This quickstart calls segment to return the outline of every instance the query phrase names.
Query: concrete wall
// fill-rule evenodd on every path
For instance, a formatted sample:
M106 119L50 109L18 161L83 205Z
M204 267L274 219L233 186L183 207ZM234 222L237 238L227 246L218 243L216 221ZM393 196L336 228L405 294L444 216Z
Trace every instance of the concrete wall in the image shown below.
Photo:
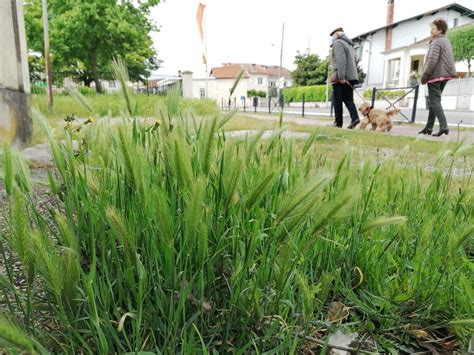
M31 119L29 115L30 100L29 96L30 90L24 21L22 4L22 0L0 0L0 7L0 48L0 141L8 140L17 143L25 143L31 138Z

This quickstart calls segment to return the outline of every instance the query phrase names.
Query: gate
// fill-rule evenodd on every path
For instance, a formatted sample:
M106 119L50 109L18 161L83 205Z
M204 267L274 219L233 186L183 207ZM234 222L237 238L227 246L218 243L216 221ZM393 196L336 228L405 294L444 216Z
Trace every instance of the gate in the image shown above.
M419 85L411 87L393 88L388 88L378 89L374 87L372 93L372 99L371 104L373 108L376 100L377 94L389 104L386 108L387 110L391 108L397 108L394 106L412 92L414 92L414 98L413 107L412 111L411 118L409 118L402 112L399 113L404 117L407 122L414 123L416 116L417 105L419 93ZM388 91L390 90L408 90L400 97L391 100L396 100L392 101L383 94L383 91Z

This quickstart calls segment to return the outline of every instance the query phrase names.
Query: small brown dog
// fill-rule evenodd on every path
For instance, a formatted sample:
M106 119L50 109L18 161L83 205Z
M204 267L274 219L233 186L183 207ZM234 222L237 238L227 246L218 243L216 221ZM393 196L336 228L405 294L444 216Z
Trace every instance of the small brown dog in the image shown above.
M372 108L368 103L364 103L359 107L359 111L364 115L364 119L360 122L360 129L363 130L367 127L368 123L372 125L372 130L383 131L389 132L392 129L393 125L390 119L390 117L395 115L399 113L401 109L397 109L385 110Z

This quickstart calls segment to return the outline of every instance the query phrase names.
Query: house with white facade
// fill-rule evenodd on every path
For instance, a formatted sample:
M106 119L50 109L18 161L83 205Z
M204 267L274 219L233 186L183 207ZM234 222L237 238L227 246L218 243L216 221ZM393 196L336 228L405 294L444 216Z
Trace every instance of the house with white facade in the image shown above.
M357 58L360 62L362 69L366 74L364 87L409 87L413 82L413 74L421 76L425 57L428 51L430 39L430 23L437 18L442 18L446 20L450 29L474 23L474 11L461 5L455 3L420 14L397 22L393 22L395 0L388 0L387 17L387 25L359 35L353 38ZM467 65L463 62L455 64L459 78L464 78L467 73ZM448 108L460 108L458 102L444 102ZM469 97L464 105L468 110L471 105L471 97ZM425 95L425 87L420 86L420 97ZM455 82L450 82L448 86L453 86ZM424 99L419 102L424 107ZM454 91L447 87L445 91Z
M212 68L208 79L193 79L192 97L197 98L202 98L207 97L215 99L219 104L224 101L226 106L229 100L230 90L241 70L245 71L231 98L232 105L243 106L243 97L247 100L246 106L250 105L247 95L248 90L264 91L268 97L268 92L277 87L279 74L280 76L280 82L282 87L288 87L292 86L291 72L287 69L276 66L270 66L258 64L234 63L225 63L220 67ZM206 94L206 85L208 91Z

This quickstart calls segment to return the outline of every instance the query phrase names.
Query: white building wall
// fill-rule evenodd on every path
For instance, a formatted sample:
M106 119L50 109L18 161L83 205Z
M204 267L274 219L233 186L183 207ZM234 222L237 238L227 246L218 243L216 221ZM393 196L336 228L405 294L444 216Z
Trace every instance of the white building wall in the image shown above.
M425 16L418 20L416 19L402 23L393 28L393 33L392 48L396 48L409 45L426 38L430 36L430 25L433 20L440 18L442 18L449 21L448 16L448 11L444 10L433 15ZM453 17L455 12L460 16L458 12L450 11L450 15Z
M397 25L393 28L392 48L405 47L430 36L430 23L437 18L443 18L448 22L449 28L453 27L456 18L459 26L474 22L474 20L466 16L462 17L459 12L452 10L443 10L432 15L424 16L418 20L414 19ZM367 37L367 41L363 41L363 45L361 61L362 68L367 75L366 79L365 86L380 86L385 85L384 74L388 69L385 66L389 57L394 59L393 53L389 53L386 58L385 51L385 47L386 29L381 29L372 35ZM402 69L405 74L403 78L409 74L411 62L408 58L402 65ZM462 63L457 63L457 70L460 72L467 72L467 66ZM420 54L426 55L428 45L419 48ZM370 70L369 67L369 56L370 58ZM410 56L417 55L410 53Z
M444 10L431 15L425 16L418 20L416 19L402 23L393 28L393 33L392 48L396 48L413 44L414 43L430 36L430 24L436 19L441 18L447 21L449 29L453 28L455 19L457 19L458 25L456 26L461 26L473 22L473 19L466 16L462 16L459 12L452 10Z
M462 26L474 22L474 20L467 16L460 16L462 15L457 12L452 10L451 9L449 13L448 22L449 28L452 28L454 24L454 19L458 18L458 26Z
M248 89L251 90L267 91L269 84L269 76L266 74L251 74L249 79L248 80ZM262 83L260 84L259 85L258 81L260 77L262 79Z
M208 98L214 99L218 105L222 104L227 105L230 93L230 90L235 80L236 79L222 79L208 78ZM233 106L235 97L236 99L237 106L241 106L241 96L247 97L248 81L249 79L245 78L240 81L231 99ZM205 90L206 84L206 79L193 79L193 98L201 98L201 89Z
M368 41L364 41L362 52L362 56L361 63L363 70L366 74L365 86L380 86L383 84L384 62L385 57L383 53L385 49L385 30L381 30L372 35L367 38ZM369 67L369 60L370 62L370 70ZM372 45L368 42L371 41Z

